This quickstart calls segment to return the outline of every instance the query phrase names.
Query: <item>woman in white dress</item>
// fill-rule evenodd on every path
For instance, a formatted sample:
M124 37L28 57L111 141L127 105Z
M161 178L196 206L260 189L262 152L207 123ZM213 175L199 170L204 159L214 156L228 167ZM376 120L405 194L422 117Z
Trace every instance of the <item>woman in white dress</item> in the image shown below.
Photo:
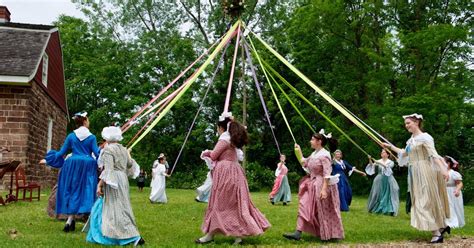
M169 174L166 173L166 169L165 162L166 164L166 159L164 155L160 155L158 159L158 163L155 163L152 172L151 193L149 198L151 203L167 203L167 199L165 190L166 186L166 181L165 177L169 177Z
M443 231L443 233L446 232L450 233L450 228L459 228L464 226L465 222L463 204L463 198L461 190L463 188L462 177L458 170L459 169L458 162L449 156L445 156L444 159L448 165L449 179L447 183L447 190L449 203L450 213L450 218L446 220L447 227Z

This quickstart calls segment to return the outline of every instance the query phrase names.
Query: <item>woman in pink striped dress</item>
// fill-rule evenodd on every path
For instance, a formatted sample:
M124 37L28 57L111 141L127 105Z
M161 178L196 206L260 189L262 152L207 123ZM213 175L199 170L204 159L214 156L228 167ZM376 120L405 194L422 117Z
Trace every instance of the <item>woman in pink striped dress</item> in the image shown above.
M302 232L306 232L323 240L340 239L344 239L344 233L340 211L340 205L337 185L333 181L331 177L331 157L329 151L323 148L329 140L329 144L331 151L334 146L335 151L336 140L319 133L313 135L310 143L314 151L309 158L303 158L300 146L295 143L295 150L297 157L302 158L300 162L309 175L300 181L299 194L299 206L296 231L293 233L287 233L283 235L286 238L300 241Z
M196 240L196 243L202 244L213 241L214 235L219 234L235 237L235 244L240 244L244 236L252 236L261 234L271 226L262 213L257 209L251 201L247 181L243 170L238 162L237 153L237 149L241 148L248 143L247 133L245 127L229 118L220 118L218 124L219 140L212 151L205 151L202 156L207 157L214 161L215 165L212 171L212 177L213 183L208 206L206 210L204 221L201 228L206 235Z

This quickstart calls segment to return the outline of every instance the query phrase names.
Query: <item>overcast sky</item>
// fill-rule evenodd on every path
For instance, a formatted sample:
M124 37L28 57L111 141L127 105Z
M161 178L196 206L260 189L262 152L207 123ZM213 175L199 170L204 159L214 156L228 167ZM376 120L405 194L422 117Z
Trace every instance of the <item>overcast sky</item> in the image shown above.
M57 19L59 15L64 14L77 17L84 18L84 15L80 11L76 9L75 5L69 0L0 0L0 5L8 8L11 14L11 22L29 23L36 24L50 24Z

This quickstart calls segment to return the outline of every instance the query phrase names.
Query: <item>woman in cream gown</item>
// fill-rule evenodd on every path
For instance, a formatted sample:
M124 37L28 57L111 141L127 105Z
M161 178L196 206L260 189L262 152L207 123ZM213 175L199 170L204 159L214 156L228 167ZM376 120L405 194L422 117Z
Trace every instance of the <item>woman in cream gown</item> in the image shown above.
M411 174L409 179L412 205L410 214L411 218L411 225L419 230L428 231L432 231L432 238L430 243L443 243L442 231L446 228L445 221L449 216L450 212L446 187L446 181L449 177L446 165L443 160L436 151L433 138L427 133L422 131L421 126L423 119L422 115L416 114L404 116L406 129L412 134L411 138L407 141L406 149L401 149L396 147L391 144L384 143L384 147L388 148L397 153L399 157L398 161L399 165L404 165L408 164Z

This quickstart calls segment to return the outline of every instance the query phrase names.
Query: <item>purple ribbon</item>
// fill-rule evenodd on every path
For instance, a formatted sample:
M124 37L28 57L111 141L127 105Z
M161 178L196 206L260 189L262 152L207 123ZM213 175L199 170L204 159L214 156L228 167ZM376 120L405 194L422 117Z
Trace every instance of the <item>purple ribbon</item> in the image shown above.
M265 102L261 91L260 85L256 76L255 69L249 51L247 43L243 35L242 38L243 42L244 40L244 49L247 56L247 59L251 69L253 78L254 79L258 94L264 110L266 118L270 126L271 131L277 147L279 154L281 154L280 148L276 137L273 128Z

